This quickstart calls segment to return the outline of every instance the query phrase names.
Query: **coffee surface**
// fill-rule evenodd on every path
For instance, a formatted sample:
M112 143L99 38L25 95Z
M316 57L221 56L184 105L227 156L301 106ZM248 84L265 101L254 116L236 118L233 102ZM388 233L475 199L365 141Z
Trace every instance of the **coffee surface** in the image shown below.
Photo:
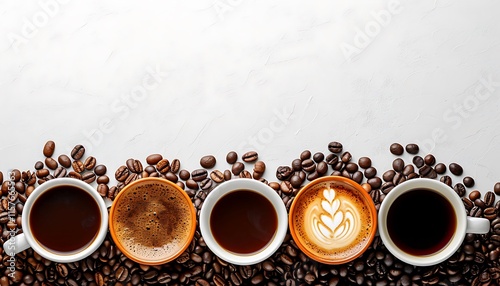
M238 190L224 195L215 205L210 216L210 228L217 243L224 248L229 251L242 254L248 254L256 252L260 250L270 242L276 233L278 222L276 210L268 199L255 191L247 190Z
M340 186L323 184L307 190L301 196L299 200L295 202L296 205L293 214L292 213L297 237L307 250L319 257L326 259L343 259L358 253L363 249L370 237L370 233L375 219L372 215L362 195Z
M34 237L43 247L52 252L60 254L67 254L76 253L84 249L93 242L99 230L101 222L101 214L97 203L92 196L85 191L73 186L58 186L44 192L34 203L31 210L29 218L29 223Z
M123 194L120 200L115 201L114 228L117 238L124 248L128 250L132 255L140 259L147 260L156 260L171 256L179 251L188 241L193 222L191 220L191 210L192 206L179 191L170 187L155 183L139 185Z
M392 204L388 211L387 218L387 229L390 236L394 243L402 250L412 255L430 255L440 250L445 247L452 237L456 228L456 216L452 206L443 196L434 191L425 189L417 189L405 193L398 197Z

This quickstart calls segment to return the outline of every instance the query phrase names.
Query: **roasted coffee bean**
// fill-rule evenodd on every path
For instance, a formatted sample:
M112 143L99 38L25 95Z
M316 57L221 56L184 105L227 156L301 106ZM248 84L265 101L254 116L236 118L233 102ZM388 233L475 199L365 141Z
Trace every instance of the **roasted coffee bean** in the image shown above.
M473 178L469 176L467 176L463 178L463 183L466 187L470 188L474 186L475 184L475 182Z
M405 165L403 159L399 158L398 158L394 160L392 164L393 169L397 172L402 172L404 168Z
M234 163L231 169L232 173L236 176L240 176L238 175L243 171L245 167L243 163L239 162L235 162L237 163Z
M286 195L288 195L292 193L293 191L293 187L291 183L292 182L286 181L282 181L280 185L280 190Z
M352 155L350 154L351 153L347 151L343 153L341 157L341 161L344 163L346 163L350 162L351 158L352 160Z
M200 160L200 163L201 167L208 169L210 169L214 167L216 163L216 159L215 156L211 155L205 155L207 156L203 156Z
M160 154L151 154L146 157L146 163L150 165L156 165L159 161L163 159L163 156Z
M316 170L319 176L322 176L327 173L328 169L328 166L326 162L324 161L322 161L317 164Z
M477 190L475 190L469 193L469 198L472 202L473 201L480 198L481 197L481 193Z
M82 180L87 183L90 184L95 181L96 177L96 175L92 172L88 171L82 174L82 176L81 180Z
M174 173L174 174L178 174L177 173L180 169L180 161L179 159L176 159L172 160L172 161L170 165L171 167L170 171Z
M243 154L242 159L243 161L248 163L249 162L253 162L257 160L258 158L258 153L254 151L250 151Z
M72 166L74 171L78 173L82 173L85 169L83 163L79 160L75 160L74 162L73 160Z
M437 174L433 168L431 166L430 172L426 175L423 177L433 179L437 178Z
M473 205L474 206L473 202L469 199L465 197L462 197L462 201L464 205L464 207L468 210L472 209Z
M282 180L283 181L289 179L292 174L292 170L290 167L286 166L281 166L277 168L276 176L278 180Z
M190 174L189 171L188 171L184 169L182 170L180 170L179 175L180 178L185 181L189 179L190 178Z
M359 157L358 163L359 167L364 168L362 169L366 169L370 167L371 167L372 163L371 159L368 157L361 157L360 159Z
M303 181L298 175L294 175L290 177L290 181L291 185L295 188L297 188L301 187L301 186L303 182Z
M37 161L34 166L35 170L39 170L43 168L44 168L44 163L40 161ZM3 179L2 177L2 181L3 183Z
M47 157L45 160L45 164L49 169L54 170L58 167L58 164L56 160L55 160L51 157Z
M345 169L350 173L354 173L354 172L358 171L359 168L357 164L352 162L350 162L345 165Z
M365 169L364 174L367 179L370 179L376 176L377 172L376 168L372 167L368 167L370 168Z
M305 159L307 160L303 160L301 165L302 165L303 170L309 173L314 172L316 169L316 165L312 159Z
M341 153L343 149L343 145L339 142L333 141L328 144L328 148L330 152L335 153Z
M253 171L257 173L261 173L261 174L265 172L266 168L266 166L264 162L262 161L258 161L254 164L254 168Z
M99 184L97 188L98 193L103 197L106 197L107 196L109 191L109 187L105 184Z
M291 166L294 171L298 171L302 170L302 160L300 159L294 159L291 164Z
M425 163L424 159L420 156L416 155L418 156L414 156L412 160L413 164L418 168L419 168L423 167Z
M401 144L397 143L394 143L390 145L390 151L393 155L397 155L398 156L403 154L404 150L403 146Z
M425 165L419 168L419 174L422 176L426 176L432 171L432 167L429 166L429 165Z
M311 158L311 154L312 154L310 150L305 150L302 152L301 153L299 157L301 161L303 161Z
M231 151L227 153L226 157L226 161L228 164L232 164L236 163L236 162L238 158L238 156L236 152L235 151Z
M228 181L231 180L232 176L232 175L231 171L227 170L225 170L224 173L224 180Z
M394 177L396 172L393 170L389 170L385 172L384 173L382 176L383 180L387 182L392 182L392 181Z
M60 165L66 168L72 167L71 166L71 159L67 156L63 154L58 157L58 161Z
M313 160L317 163L319 163L323 161L325 157L323 153L321 152L316 152L313 156Z
M96 158L92 156L90 156L86 158L83 164L85 169L88 170L92 170L96 165Z
M201 189L207 191L205 190L209 190L212 186L212 182L213 182L210 178L206 178L200 182L199 185Z
M495 194L493 192L489 191L487 191L484 195L484 199L483 199L486 205L486 206L492 207L495 201Z
M457 176L461 176L463 173L463 169L459 164L455 163L451 163L450 165L449 163L449 169L451 173Z
M483 213L484 217L490 220L497 218L497 209L494 207L488 207L484 209Z
M380 188L382 184L382 180L378 177L373 177L369 179L368 178L367 183L371 185L372 189L376 189Z
M405 176L401 173L397 172L394 177L392 182L393 182L394 185L397 185L405 181L406 181L406 180Z
M83 156L85 152L85 149L83 145L76 145L71 152L71 157L75 160L80 160Z
M106 174L107 170L107 167L106 166L101 164L102 165L99 165L95 166L94 171L97 176L101 176Z
M384 183L383 183L381 187L381 191L385 194L387 194L394 188L395 184L392 182L386 182Z
M445 173L447 169L446 165L442 163L437 163L439 164L436 164L434 168L437 174L443 174Z
M81 174L78 173L74 171L70 171L67 175L67 177L68 177L81 180L82 177Z
M194 190L198 190L199 189L199 185L198 184L195 180L192 179L188 179L186 182L186 186L190 189Z
M452 185L452 180L450 176L444 175L446 176L442 176L440 179L441 182L451 187Z
M120 182L124 182L127 178L129 174L129 171L127 167L123 165L119 167L115 173L115 179Z
M161 159L156 165L156 169L162 174L166 174L169 170L170 172L170 163L168 159Z
M101 176L97 177L96 182L99 184L108 184L109 182L110 181L108 176L106 175Z
M55 142L50 140L46 142L43 148L43 155L46 157L52 157L53 153L54 155L55 146Z
M337 164L337 163L339 160L338 156L335 154L328 154L325 159L325 161L326 161L328 165L333 165Z
M223 182L224 180L224 175L221 171L217 170L215 170L210 173L210 177L214 182L219 183Z
M312 181L318 178L319 178L320 175L319 175L317 171L314 171L312 172L307 175L307 179L310 181Z
M466 190L465 186L461 183L456 183L454 187L454 191L461 197L462 197L466 194Z
M424 157L424 163L429 166L433 166L436 162L436 160L434 156L435 155L429 154Z
M42 178L47 177L49 174L49 170L47 169L41 169L36 171L36 177L41 179Z
M411 175L409 174L414 173L415 170L413 165L409 164L410 165L406 165L403 169L402 174L406 176Z
M500 182L497 182L494 186L493 188L494 192L496 195L500 195Z
M358 184L362 184L361 183L364 177L363 174L363 172L359 171L357 171L352 174L352 180L358 183Z
M126 161L126 165L130 172L136 173L140 173L143 171L143 167L141 162L132 158L131 158Z
M405 148L406 152L410 153L408 154L412 154L414 155L418 153L419 151L419 146L417 144L409 143L411 144L407 144Z

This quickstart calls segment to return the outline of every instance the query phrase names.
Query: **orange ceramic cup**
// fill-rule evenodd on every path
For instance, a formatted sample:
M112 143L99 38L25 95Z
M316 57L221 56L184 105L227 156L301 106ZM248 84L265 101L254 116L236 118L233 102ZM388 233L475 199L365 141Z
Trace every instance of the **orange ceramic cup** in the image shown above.
M122 253L133 261L147 265L159 265L172 261L185 251L192 241L196 227L196 211L187 193L174 183L160 178L144 178L131 183L121 190L114 200L109 213L109 227L112 238Z
M353 260L361 255L371 245L377 229L377 212L374 204L368 193L357 183L345 177L333 176L327 176L315 180L306 185L299 191L290 208L289 215L289 229L296 244L307 256L316 261L327 264L343 264Z

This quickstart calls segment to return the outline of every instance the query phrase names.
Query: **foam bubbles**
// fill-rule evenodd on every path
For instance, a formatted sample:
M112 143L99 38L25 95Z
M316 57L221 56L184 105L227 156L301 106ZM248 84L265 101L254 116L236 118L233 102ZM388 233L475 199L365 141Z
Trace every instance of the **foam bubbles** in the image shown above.
M122 199L117 202L116 209L121 210L115 214L115 224L114 229L117 237L121 244L135 256L140 259L147 260L155 260L170 256L179 251L188 241L190 231L192 226L190 204L184 204L185 197L177 191L156 183L138 185L135 191L131 191L122 195Z

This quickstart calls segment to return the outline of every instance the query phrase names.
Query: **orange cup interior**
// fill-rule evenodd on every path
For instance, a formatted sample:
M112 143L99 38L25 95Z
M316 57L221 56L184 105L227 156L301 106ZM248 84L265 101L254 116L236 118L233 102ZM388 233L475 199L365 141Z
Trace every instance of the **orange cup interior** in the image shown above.
M317 179L307 184L299 191L291 205L289 212L289 226L290 232L296 244L301 250L305 254L312 259L321 263L329 264L333 265L344 264L353 260L362 255L366 251L373 241L377 228L377 211L370 195L357 183L350 179L339 176L325 176ZM316 187L319 185L328 185L326 184L340 185L353 192L358 192L363 199L368 210L371 214L372 220L372 227L370 230L369 237L358 251L349 256L341 258L326 258L311 251L303 245L296 231L294 219L295 214L298 203L301 199L301 196L311 189Z
M109 216L109 229L113 240L120 251L130 259L138 263L146 265L159 265L167 263L175 259L187 249L193 239L196 228L196 212L191 200L185 191L175 184L163 178L152 178L145 178L137 180L124 187L117 195L110 209ZM117 207L117 202L128 192L136 190L138 186L149 185L156 184L160 184L169 188L177 191L181 194L185 201L189 206L191 222L188 238L183 243L181 248L170 256L166 256L160 259L155 259L147 260L137 257L126 248L118 238L116 231L116 224L114 220Z

